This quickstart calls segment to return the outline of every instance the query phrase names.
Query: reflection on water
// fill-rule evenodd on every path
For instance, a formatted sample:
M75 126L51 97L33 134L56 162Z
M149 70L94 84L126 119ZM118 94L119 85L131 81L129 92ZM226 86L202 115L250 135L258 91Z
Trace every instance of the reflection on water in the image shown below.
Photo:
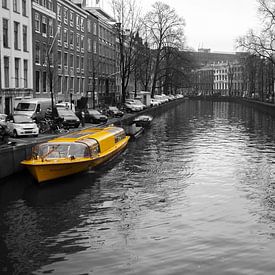
M185 103L155 118L152 127L139 139L129 144L127 150L110 164L95 172L90 172L64 179L50 185L36 186L28 174L22 174L10 179L0 186L0 226L1 234L0 269L3 274L39 274L43 273L62 274L273 274L275 266L273 258L275 219L275 177L274 173L275 141L275 120L267 115L238 104L218 102L186 101Z

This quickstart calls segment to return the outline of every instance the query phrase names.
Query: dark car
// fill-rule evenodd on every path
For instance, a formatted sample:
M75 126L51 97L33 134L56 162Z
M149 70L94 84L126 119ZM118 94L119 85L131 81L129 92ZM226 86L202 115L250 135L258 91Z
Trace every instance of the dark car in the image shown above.
M86 122L98 124L99 123L106 123L108 121L108 117L105 115L99 112L98 110L94 109L88 109L86 110L85 111L85 120Z
M109 106L106 111L107 115L113 117L122 117L124 114L124 112L119 109L115 106Z
M80 124L80 120L72 110L70 109L58 107L57 110L58 116L63 119L62 123L64 127L73 128L71 127L78 128Z

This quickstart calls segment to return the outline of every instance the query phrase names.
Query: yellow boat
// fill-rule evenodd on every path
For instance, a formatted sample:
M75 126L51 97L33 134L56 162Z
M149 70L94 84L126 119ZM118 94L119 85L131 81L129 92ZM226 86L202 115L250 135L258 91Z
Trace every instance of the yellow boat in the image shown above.
M63 136L35 146L30 159L22 161L21 164L27 167L30 172L38 182L43 182L78 173L97 166L111 159L124 149L126 148L130 137L126 135L123 128L112 126L104 128L92 128L79 131Z

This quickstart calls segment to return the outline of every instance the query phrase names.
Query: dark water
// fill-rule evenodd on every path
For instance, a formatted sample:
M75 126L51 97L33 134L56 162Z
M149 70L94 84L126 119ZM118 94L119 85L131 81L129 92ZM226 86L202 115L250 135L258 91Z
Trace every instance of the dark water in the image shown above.
M28 174L21 174L0 185L0 274L213 274L275 274L275 253L275 121L269 116L238 104L187 101L183 104L155 118L152 127L139 139L129 144L127 150L110 164L99 171L86 173L42 188L33 184Z

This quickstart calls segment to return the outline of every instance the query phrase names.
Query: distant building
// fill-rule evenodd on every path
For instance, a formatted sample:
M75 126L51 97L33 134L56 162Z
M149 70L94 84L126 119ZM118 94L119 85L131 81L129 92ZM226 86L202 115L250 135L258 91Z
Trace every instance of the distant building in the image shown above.
M216 95L229 96L235 95L236 96L241 96L243 92L244 88L243 71L243 66L240 61L242 56L240 53L211 53L209 49L199 49L199 52L192 52L191 54L194 58L199 68L194 72L196 76L194 78L195 80L194 85L197 92L203 95L207 95L212 94Z
M1 31L0 56L0 112L8 114L11 113L16 103L16 99L32 95L33 88L32 77L33 79L32 58L32 23L31 2L26 0L16 0L12 1L8 0L2 0L2 3L0 7L0 27Z

